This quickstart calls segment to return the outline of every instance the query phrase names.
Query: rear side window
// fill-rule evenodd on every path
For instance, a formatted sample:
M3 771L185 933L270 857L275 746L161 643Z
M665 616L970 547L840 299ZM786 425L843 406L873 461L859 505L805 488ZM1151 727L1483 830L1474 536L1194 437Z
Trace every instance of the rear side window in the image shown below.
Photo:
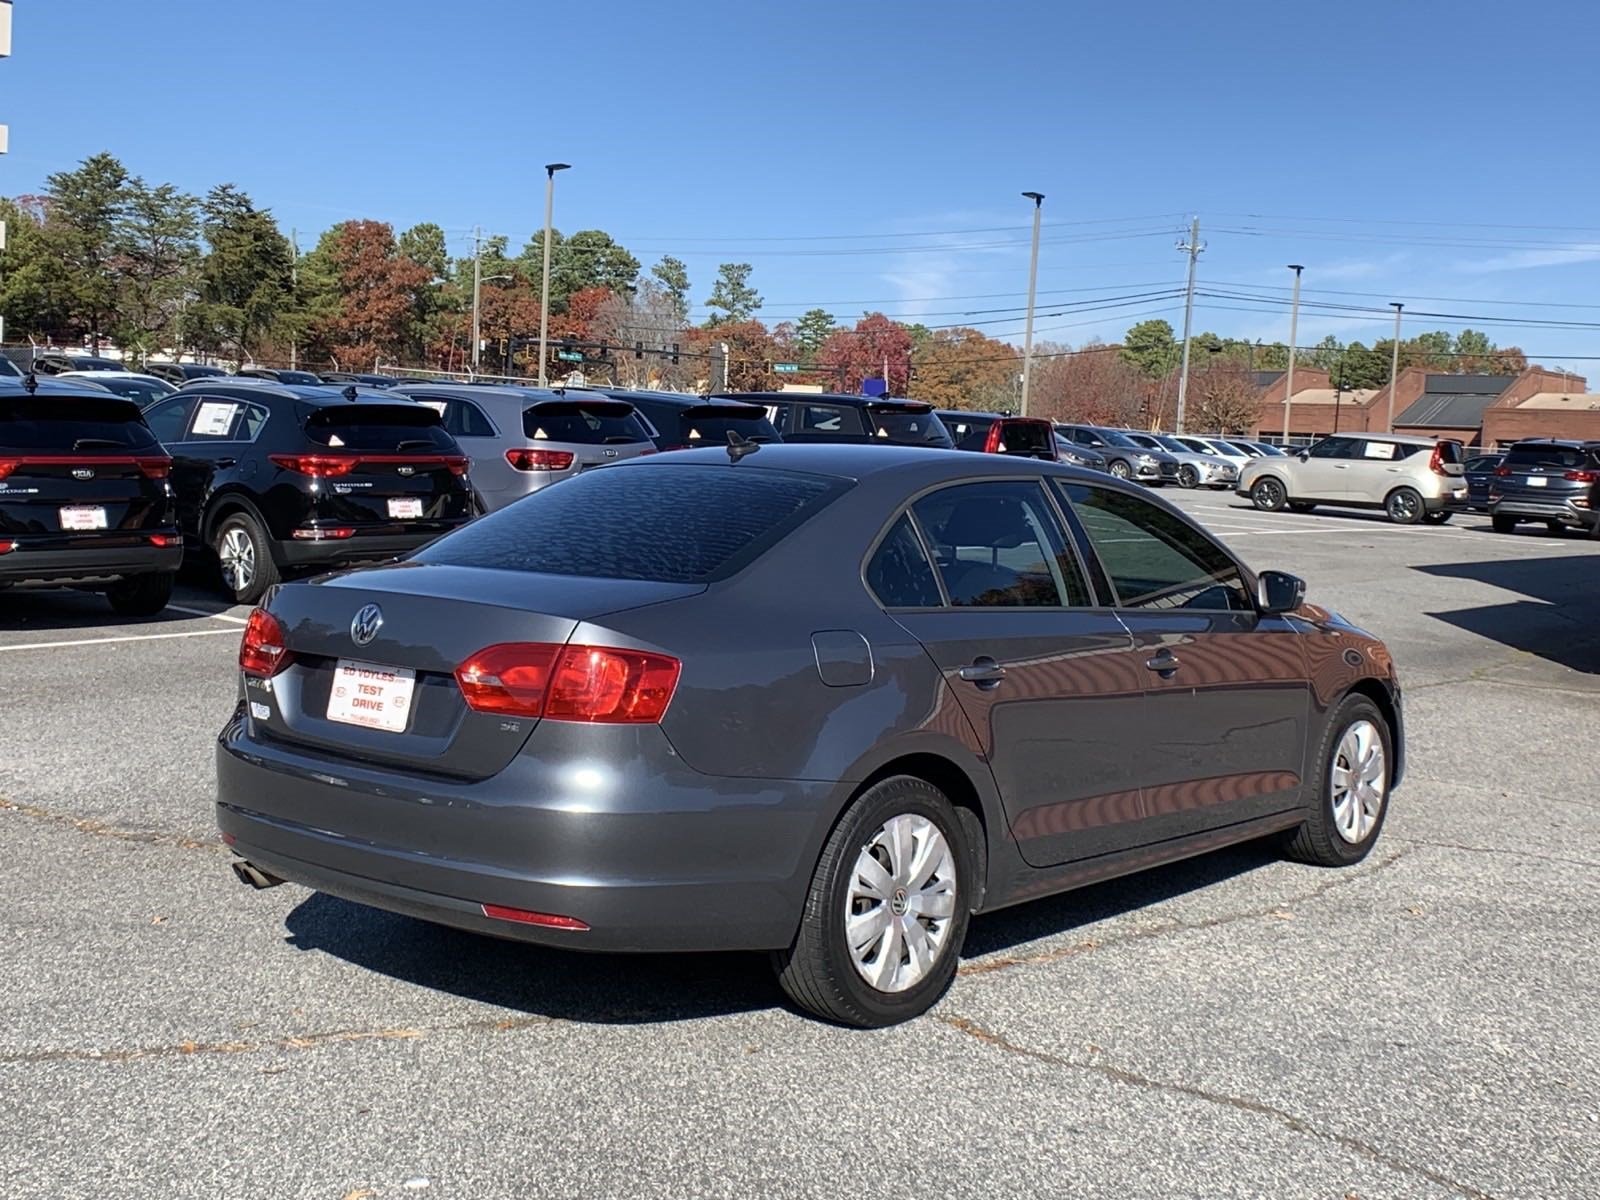
M855 410L831 405L802 404L797 407L797 427L800 432L842 435L857 435L863 432L860 420Z
M542 490L440 539L415 557L422 562L587 577L694 583L725 577L746 566L850 486L846 481L790 472L723 465L667 466L645 460L642 464L596 469Z
M1514 467L1542 467L1566 470L1582 468L1593 464L1593 460L1580 448L1533 443L1513 445L1505 456L1504 465Z
M194 412L185 440L198 442L219 440L226 441L252 441L259 433L267 420L267 410L262 406L237 400L202 397Z
M1139 497L1108 488L1060 483L1116 591L1120 607L1135 609L1250 610L1252 606L1238 567L1219 547L1175 515Z
M649 441L648 433L630 405L623 401L546 401L529 407L523 413L524 434L529 439L581 444L619 444Z
M887 609L934 607L940 606L942 602L932 568L908 515L902 515L878 547L868 564L865 575L868 586L881 605Z
M133 402L112 396L86 397L52 394L0 398L0 450L71 452L159 451L159 444Z
M390 404L356 402L344 405L315 408L306 413L304 428L309 442L330 448L383 453L419 450L450 454L456 453L458 448L434 409L416 403Z

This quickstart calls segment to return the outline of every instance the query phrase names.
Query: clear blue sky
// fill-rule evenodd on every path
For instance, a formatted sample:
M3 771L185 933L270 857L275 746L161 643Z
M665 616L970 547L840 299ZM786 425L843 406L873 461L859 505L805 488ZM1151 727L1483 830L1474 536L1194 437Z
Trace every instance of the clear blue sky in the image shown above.
M15 0L14 57L0 63L0 120L11 124L11 155L0 159L0 193L39 191L45 176L104 148L141 175L199 192L220 181L239 183L309 247L322 228L349 217L442 224L462 254L473 224L522 242L542 221L543 162L573 162L557 186L557 227L607 229L648 264L665 252L686 260L700 301L720 260L750 261L771 322L819 304L846 319L869 307L934 324L974 323L1007 337L1024 302L1029 189L1046 193L1039 337L1075 342L1120 331L1168 299L1092 308L1180 284L1183 263L1173 244L1189 213L1202 218L1201 286L1286 298L1289 261L1305 263L1306 300L1532 320L1600 323L1600 220L1592 64L1600 17L1590 3L1379 3L953 3L946 0L553 4L536 0L283 0L277 3L211 0ZM1196 326L1250 339L1287 337L1287 311L1210 297L1197 310ZM1517 328L1469 322L1552 363L1600 353L1600 329ZM1384 337L1386 318L1306 308L1298 340ZM1410 329L1465 323L1420 317ZM1518 307L1511 300L1596 307Z

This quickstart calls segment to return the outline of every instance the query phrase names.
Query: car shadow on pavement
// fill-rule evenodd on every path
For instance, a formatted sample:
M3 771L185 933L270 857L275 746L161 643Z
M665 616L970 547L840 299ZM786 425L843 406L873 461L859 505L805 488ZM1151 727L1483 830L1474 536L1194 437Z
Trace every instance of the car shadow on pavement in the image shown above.
M196 619L194 614L168 609L152 617L127 617L116 614L103 594L79 590L56 588L20 588L0 591L0 631L70 631L110 627L158 625Z
M1600 675L1600 623L1595 620L1595 577L1600 568L1600 555L1574 554L1569 556L1460 562L1417 566L1412 569L1435 577L1477 581L1530 598L1443 612L1427 612L1429 616L1467 631L1580 672Z
M592 1024L660 1023L785 1007L786 1001L761 953L592 954L494 938L441 926L315 892L287 915L288 942L297 949L321 952L403 982L522 1013ZM995 954L1225 881L1280 859L1271 845L1253 843L977 917L970 928L963 957L969 959Z

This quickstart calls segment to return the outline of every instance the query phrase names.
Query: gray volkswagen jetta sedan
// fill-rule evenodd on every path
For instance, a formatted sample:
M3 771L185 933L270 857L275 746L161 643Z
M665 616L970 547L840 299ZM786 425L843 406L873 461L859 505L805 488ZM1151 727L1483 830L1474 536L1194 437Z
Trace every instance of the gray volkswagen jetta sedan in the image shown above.
M401 563L280 585L251 616L241 646L241 702L218 739L218 822L240 878L260 888L289 880L348 899L467 929L580 950L771 950L784 991L802 1008L847 1025L882 1026L925 1012L951 983L971 915L1270 834L1301 860L1334 867L1359 861L1376 841L1403 764L1400 690L1385 646L1337 616L1304 603L1302 582L1279 572L1253 573L1184 515L1131 484L1044 461L881 446L748 444L641 459L584 473L446 536Z

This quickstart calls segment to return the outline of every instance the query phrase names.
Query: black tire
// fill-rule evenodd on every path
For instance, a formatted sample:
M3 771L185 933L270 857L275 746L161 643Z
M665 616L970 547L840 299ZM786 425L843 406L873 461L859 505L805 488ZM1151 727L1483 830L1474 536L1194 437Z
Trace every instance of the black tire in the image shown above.
M1179 467L1178 478L1179 485L1186 489L1192 489L1198 487L1200 482L1198 471L1192 464L1185 464Z
M1564 524L1557 520L1547 520L1546 525L1547 530L1552 536L1564 537L1566 532L1566 528Z
M1353 694L1346 697L1331 714L1313 762L1318 765L1319 775L1309 786L1313 799L1305 822L1291 834L1286 847L1286 854L1295 860L1316 865L1335 867L1353 865L1366 857L1381 833L1388 812L1394 759L1392 730L1377 705L1365 695ZM1384 797L1374 825L1366 837L1358 842L1347 841L1336 829L1333 809L1332 774L1335 758L1345 733L1359 721L1370 722L1379 732L1384 754Z
M1491 515L1491 524L1494 532L1506 534L1515 532L1518 522L1516 518L1509 516Z
M246 512L235 512L222 519L213 530L212 545L222 563L221 579L222 587L238 604L255 604L271 586L280 581L281 575L273 558L265 533L253 516ZM230 580L227 562L232 534L240 531L252 546L251 568L247 578Z
M1317 508L1315 504L1303 502L1290 502L1287 506L1290 512L1299 513L1311 513Z
M1288 503L1287 487L1276 476L1266 476L1253 483L1250 492L1251 501L1258 510L1275 512L1282 510Z
M132 617L147 617L159 614L169 603L174 589L175 573L168 572L135 576L123 579L107 588L106 597L116 614Z
M1449 511L1438 511L1426 513L1423 519L1425 524L1436 525L1442 525L1450 521L1453 514Z
M812 880L796 940L790 948L773 955L779 984L796 1005L823 1019L854 1027L873 1028L896 1024L923 1014L939 1000L954 978L970 916L974 855L952 806L939 790L921 779L897 775L871 786L845 811L823 849ZM945 922L944 939L925 976L903 991L883 991L869 984L853 962L845 934L847 895L859 856L888 820L901 814L924 817L936 827L949 846L955 874L955 910Z
M1395 489L1389 493L1384 502L1385 511L1391 521L1396 524L1411 525L1420 523L1426 514L1425 504L1419 492L1410 487L1402 486Z
M1132 478L1132 470L1126 460L1113 459L1108 468L1110 474L1119 479L1126 480Z

